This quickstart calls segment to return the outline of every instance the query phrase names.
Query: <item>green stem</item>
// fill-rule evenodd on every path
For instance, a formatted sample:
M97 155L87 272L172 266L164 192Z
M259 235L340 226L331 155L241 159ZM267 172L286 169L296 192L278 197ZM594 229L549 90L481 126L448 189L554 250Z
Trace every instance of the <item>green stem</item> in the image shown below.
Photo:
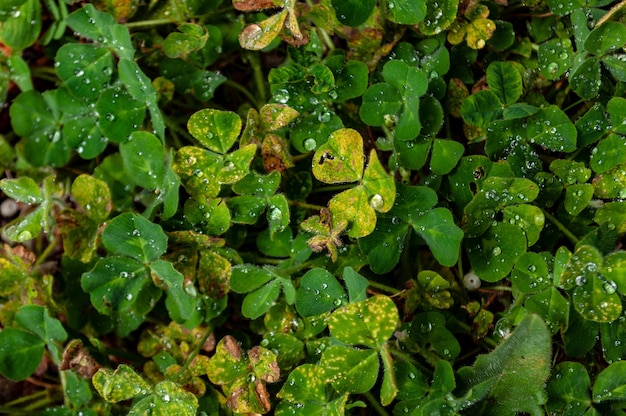
M211 334L212 332L210 328L206 328L206 333L198 343L194 349L189 355L184 363L180 368L176 374L175 378L178 379L183 375L185 371L190 365L198 354Z
M265 82L265 77L262 68L259 56L257 53L248 53L247 56L253 71L254 83L256 85L260 102L267 102L267 92Z
M149 20L129 22L124 24L128 29L138 29L147 28L164 25L171 24L175 23L170 19L152 19L154 20Z
M44 250L38 258L32 268L36 268L42 264L47 258L54 249L56 244L56 240L53 239L48 242L48 244Z
M581 240L577 237L555 217L545 210L542 210L546 218L562 232L573 244L576 244Z
M375 281L368 279L369 286L370 286L377 289L394 295L399 293L402 291L395 288Z
M23 396L5 404L6 407L11 408L17 405L37 399L41 396L47 396L47 393L48 394L46 390L41 390L26 396ZM1 414L3 412L1 411L0 411Z
M378 414L382 416L389 416L389 414L384 408L374 397L370 391L368 391L364 393L363 394L367 400L373 408L377 413Z
M326 208L326 207L319 205L311 204L303 202L291 200L288 200L289 205L296 206L296 207L305 208L313 210L319 211Z
M258 101L256 99L250 92L250 91L239 84L229 79L227 79L224 84L235 89L245 95L248 100L253 104L255 108L259 110L262 106L262 104Z

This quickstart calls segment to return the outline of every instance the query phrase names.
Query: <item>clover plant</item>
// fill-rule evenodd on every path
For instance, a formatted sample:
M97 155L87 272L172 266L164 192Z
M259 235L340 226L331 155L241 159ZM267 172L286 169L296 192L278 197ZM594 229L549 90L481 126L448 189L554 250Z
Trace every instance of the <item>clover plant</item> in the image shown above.
M0 413L51 415L215 415L246 414L306 415L624 415L626 339L626 38L625 2L609 0L378 0L167 0L156 2L104 0L4 0L0 6L0 221L3 243L0 267Z

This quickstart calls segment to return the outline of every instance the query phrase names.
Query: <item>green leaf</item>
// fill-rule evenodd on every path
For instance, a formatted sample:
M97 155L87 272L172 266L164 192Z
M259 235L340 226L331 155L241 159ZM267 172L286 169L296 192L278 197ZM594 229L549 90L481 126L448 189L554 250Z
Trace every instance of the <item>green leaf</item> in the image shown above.
M86 216L97 222L99 226L108 216L112 207L111 193L106 183L88 175L82 174L75 179L71 189L72 195L75 201L82 206L83 210L80 214L81 217ZM74 228L77 224L69 224Z
M441 356L448 360L458 356L461 350L461 346L452 333L446 327L445 317L440 312L424 312L416 315L411 322L407 332L411 340L418 343L422 348L432 348Z
M49 165L54 166L62 166L69 160L70 152L69 146L62 136L59 127L61 114L54 94L50 91L40 94L34 90L21 93L15 98L9 110L11 124L15 133L22 137L29 138L24 145L24 153L29 162L37 166Z
M157 92L150 79L144 73L139 66L133 59L127 58L122 58L118 64L118 71L120 79L127 90L134 99L140 102L144 102L150 113L153 131L164 142L165 126L164 121L159 106Z
M428 85L428 79L425 73L417 68L412 67L401 61L397 60L390 60L383 68L383 76L386 82L396 89L400 93L403 102L402 111L399 115L395 129L395 137L401 140L411 140L415 138L419 135L421 129L421 125L419 117L419 98L426 93Z
M19 217L4 228L4 234L11 240L17 242L23 242L31 240L40 235L43 229L43 224L45 224L45 208L41 205L24 217Z
M537 206L526 204L517 204L519 205L508 206L503 209L503 221L508 222L517 226L525 233L529 248L539 240L540 235L545 223L545 217L543 211Z
M304 317L321 315L334 309L342 305L347 297L344 290L335 277L326 270L318 268L314 268L305 273L301 280L300 285L296 293L296 308L299 314Z
M597 173L604 173L618 166L626 163L626 152L620 151L624 146L624 137L617 134L610 134L609 136L599 142L597 146L591 150L591 154L590 167Z
M246 264L232 266L231 270L230 287L235 293L248 293L277 277L277 275L267 269L261 268Z
M369 285L369 281L364 277L357 273L353 268L348 266L349 267L344 268L343 277L346 287L348 291L348 295L350 303L362 301L366 299L367 295L366 290Z
M404 249L405 238L409 228L408 224L401 222L399 217L395 216L391 218L384 217L378 218L374 231L368 235L359 239L358 244L360 248L367 257L371 270L378 274L383 274L392 270L397 264ZM394 213L395 208L390 213Z
M362 178L364 165L363 142L361 135L355 130L351 129L341 129L332 133L329 138L328 142L318 148L313 157L313 173L316 178L322 182L331 184L357 181Z
M620 361L610 365L601 372L597 377L593 386L592 396L595 403L601 403L605 401L622 400L626 399L626 382L625 378L626 372L626 362Z
M378 158L376 151L372 150L369 157L368 163L363 174L362 186L367 192L369 199L369 206L378 212L385 213L391 209L394 203L396 191L395 182L391 176L387 173Z
M164 260L159 259L153 262L150 266L153 281L160 288L164 289L166 294L166 299L165 303L171 318L176 322L182 322L190 317L193 312L195 304L195 298L188 293L183 275L174 268L172 263Z
M555 80L559 78L569 70L572 64L574 54L569 39L552 39L540 45L538 52L539 67L543 76L550 80Z
M26 379L36 370L40 363L43 356L45 342L39 337L31 333L15 328L4 328L0 333L0 373L5 377L11 380L18 381Z
M552 374L547 386L547 391L549 398L547 408L552 411L571 409L580 409L580 415L591 404L590 395L591 384L587 370L581 363L566 361L558 364L554 367Z
M552 333L556 333L561 329L567 328L569 323L569 318L570 302L554 287L550 287L540 292L532 295L527 298L524 304L528 312L537 314L543 318L550 328Z
M273 39L277 36L283 27L287 16L287 9L275 14L264 20L257 23L253 23L245 27L239 34L239 42L242 48L252 50L260 50L268 46Z
M497 61L490 64L486 72L486 77L487 83L492 91L497 95L501 103L508 105L514 104L521 96L523 91L522 76L513 63L506 61Z
M625 108L626 102L626 98L620 97L612 97L607 104L607 111L609 114L614 133L615 132L624 135L626 134L626 127L625 123L626 119L626 112Z
M281 176L278 171L273 171L265 176L254 171L252 171L244 177L232 185L233 191L239 195L253 195L269 197L275 193L280 185Z
M483 280L490 282L495 282L508 275L511 270L526 249L526 240L521 230L517 227L513 225L505 223L498 223L494 226L491 226L483 236L481 237L467 239L467 252L474 272Z
M96 110L100 116L98 120L98 125L104 135L110 140L119 143L124 142L137 127L142 124L145 114L146 106L133 98L126 91L113 88L110 88L103 91L99 91L99 98L96 104Z
M600 60L595 57L591 57L574 66L571 70L569 77L569 83L573 90L583 99L591 99L597 96L599 92L601 84L601 69Z
M81 278L81 288L90 295L93 306L102 314L115 316L118 312L130 315L147 313L152 307L148 302L155 302L161 295L161 290L156 288L148 276L144 265L133 259L122 257L108 257L99 260L91 271L84 273ZM137 316L127 316L121 315L122 319L128 318L132 323Z
M76 44L68 43L58 49L55 59L57 63L55 68L59 77L73 94L86 101L93 101L102 93L102 89L109 85L113 71L113 57L110 51L105 48L91 44Z
M511 281L516 289L525 294L537 292L550 287L551 281L548 274L549 272L548 265L544 257L537 253L532 252L528 252L523 254L515 265L510 277Z
M138 416L151 414L191 416L196 415L198 407L198 399L191 393L183 389L180 385L170 381L161 381L154 388L154 392L146 397L139 400L133 405L128 414L130 416Z
M210 358L207 375L212 383L220 385L231 383L236 380L246 375L248 371L248 363L238 342L231 336L226 336L221 339L216 347L214 356Z
M375 296L363 301L349 304L338 309L331 314L328 321L329 328L332 336L342 342L352 345L364 345L378 349L390 338L396 328L399 317L397 309L395 305L391 299L385 296Z
M426 5L422 2L414 2L410 0L386 0L383 4L386 15L391 21L398 24L411 25L417 24L423 20L426 14Z
M457 262L458 258L461 241L464 235L463 231L454 223L454 219L451 212L445 208L435 208L412 220L411 224L416 232L422 237L432 251L435 258L444 266L452 266Z
M622 23L613 21L608 21L603 24L598 26L590 33L585 41L584 46L585 50L597 56L601 56L622 48L626 43L626 28Z
M290 222L290 213L289 204L284 194L278 194L268 198L267 219L270 233L273 234L282 231L287 228Z
M220 184L216 179L219 171L223 165L223 160L221 156L209 151L193 146L186 146L179 149L174 157L173 169L180 177L183 185L188 193L200 203L208 203L208 199L217 196L220 190Z
M42 27L41 6L39 0L27 0L18 6L16 3L17 10L12 10L12 18L5 21L0 25L0 41L15 52L18 52L32 45L38 38Z
M378 354L373 350L357 350L353 348L338 345L334 345L324 350L322 354L321 365L324 369L325 376L330 382L335 390L340 393L363 393L369 391L373 386L378 378L379 364Z
M266 208L267 200L254 196L238 196L232 198L227 201L227 205L231 212L231 218L233 222L245 224L255 224L258 220L261 214Z
M446 175L457 165L465 150L464 146L460 143L452 140L434 139L432 147L432 152L430 164L431 169L435 174L442 175Z
M491 122L500 118L502 114L502 110L503 106L498 96L493 90L481 90L469 96L463 100L460 111L461 115L465 122L471 125L479 127L485 127Z
M50 316L48 310L42 306L38 305L24 305L19 308L15 315L15 322L23 328L39 336L47 345L51 353L53 358L57 363L61 361L61 356L62 352L59 347L61 342L66 340L68 336L61 322L57 319Z
M337 18L342 24L354 27L361 25L368 19L374 9L376 2L375 0L332 0L332 6L335 11L335 14Z
M564 204L565 209L570 215L575 216L579 214L587 207L593 196L594 191L593 189L593 185L589 184L574 184L566 188Z
M437 0L426 0L426 13L424 19L419 24L420 31L425 35L429 36L438 34L446 29L453 23L456 18L458 9L458 2L441 2Z
M326 401L326 382L324 378L324 368L317 365L309 364L304 364L297 367L289 373L287 380L277 394L277 397L283 400L299 403L316 402L322 402Z
M402 106L402 97L398 91L390 85L385 83L380 83L373 85L367 89L362 98L362 104L359 110L359 115L362 121L371 126L377 127L386 124L387 120L399 113Z
M212 109L203 109L193 114L189 119L187 126L191 135L207 148L218 153L224 154L232 147L240 133L242 127L242 123L240 117L236 113Z
M250 165L256 153L257 147L255 144L248 144L233 152L225 155L223 163L219 170L217 180L223 184L231 184L238 181L248 174Z
M250 319L256 319L263 315L272 307L279 295L281 286L279 280L273 280L259 288L254 290L247 294L242 303L241 310L244 316Z
M121 144L119 147L126 171L137 185L147 189L157 189L162 185L164 177L164 163L165 155L163 147L159 139L152 134L144 131L134 131L130 136L128 141Z
M467 393L472 394L472 390L479 390L484 387L488 388L487 395L490 405L484 408L484 414L492 415L513 414L519 412L526 412L532 414L543 414L542 406L547 402L547 396L543 387L550 373L551 336L544 322L537 315L527 314L509 337L492 352L478 357L473 367L464 367L458 370L458 381L457 397Z
M42 203L44 200L38 185L32 178L26 176L15 179L7 179L7 178L0 180L0 189L9 197L17 201L29 204Z
M151 222L143 217L135 213L124 213L111 220L105 229L102 234L102 242L105 247L110 253L120 255L132 257L142 262L147 263L155 260L165 253L167 246L167 237L160 226Z
M350 60L346 62L344 67L344 59L340 54L327 59L326 64L332 72L335 80L335 89L333 90L336 94L335 102L342 102L354 98L362 96L368 85L368 71L367 67L364 63L357 60ZM332 92L328 94L332 95Z
M150 385L130 367L122 363L115 371L107 368L100 368L94 375L92 381L95 388L102 398L108 402L115 403L126 400L145 395L150 392Z

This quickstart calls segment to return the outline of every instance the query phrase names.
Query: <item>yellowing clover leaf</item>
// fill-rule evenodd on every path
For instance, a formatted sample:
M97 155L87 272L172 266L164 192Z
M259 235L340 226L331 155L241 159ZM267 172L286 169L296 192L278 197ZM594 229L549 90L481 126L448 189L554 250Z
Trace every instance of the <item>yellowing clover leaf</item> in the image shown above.
M313 157L313 175L322 182L330 184L360 182L357 186L334 196L329 203L332 225L336 229L342 223L348 223L348 236L355 238L366 236L374 230L376 223L376 211L385 213L390 210L395 199L395 182L386 172L373 149L370 154L369 161L364 170L363 140L360 134L352 129L341 129L332 133L326 143L318 148Z

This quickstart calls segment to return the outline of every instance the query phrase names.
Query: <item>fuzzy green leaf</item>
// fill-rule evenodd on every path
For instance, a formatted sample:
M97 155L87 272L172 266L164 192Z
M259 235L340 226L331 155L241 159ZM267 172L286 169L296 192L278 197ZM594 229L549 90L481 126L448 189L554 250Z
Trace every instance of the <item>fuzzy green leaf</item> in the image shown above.
M510 336L492 352L478 357L473 367L464 367L458 370L458 386L457 396L479 390L485 386L489 386L487 396L492 404L482 410L489 415L514 414L520 412L527 412L531 414L543 414L542 406L547 402L547 396L544 390L544 385L550 372L551 336L544 322L537 315L527 314Z

